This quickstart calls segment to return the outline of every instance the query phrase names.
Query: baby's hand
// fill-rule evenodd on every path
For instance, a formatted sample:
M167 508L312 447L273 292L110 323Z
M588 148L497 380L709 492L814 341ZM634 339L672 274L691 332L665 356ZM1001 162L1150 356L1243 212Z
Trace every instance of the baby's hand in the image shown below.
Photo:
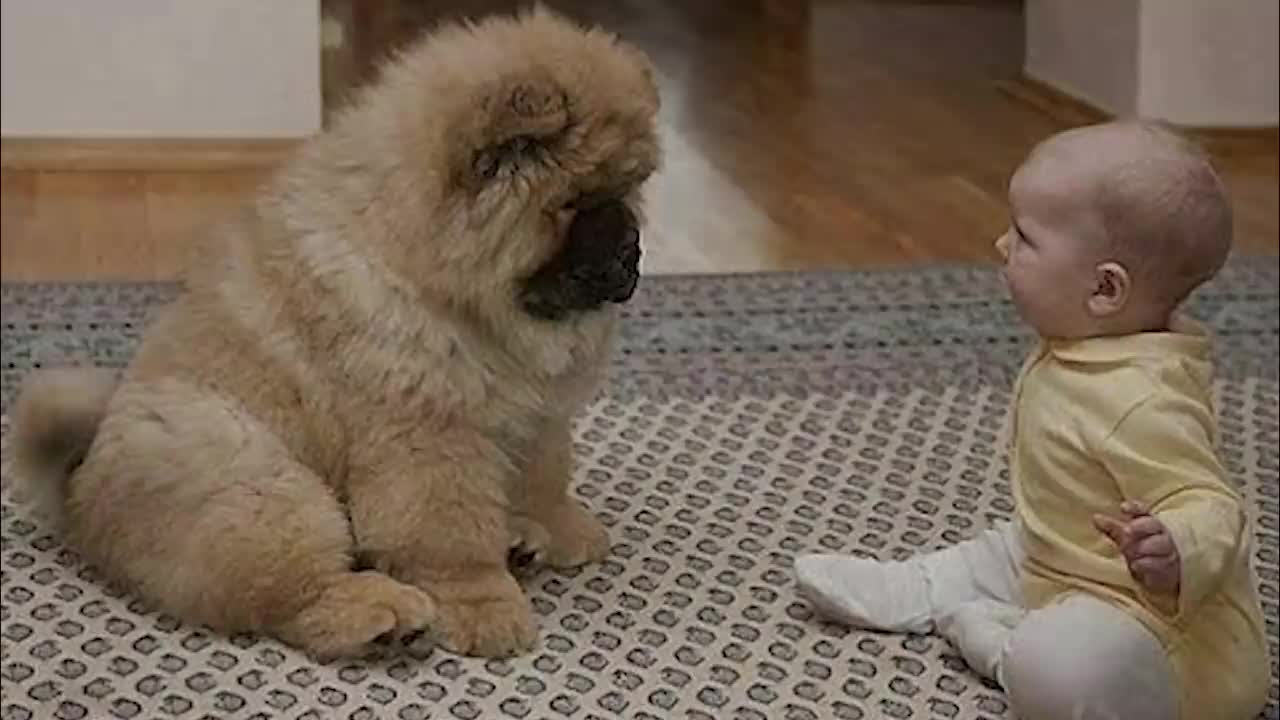
M1172 537L1163 524L1140 504L1132 501L1121 504L1121 510L1127 519L1122 521L1109 516L1095 515L1093 524L1119 547L1135 580L1149 591L1177 596L1180 586L1180 556Z

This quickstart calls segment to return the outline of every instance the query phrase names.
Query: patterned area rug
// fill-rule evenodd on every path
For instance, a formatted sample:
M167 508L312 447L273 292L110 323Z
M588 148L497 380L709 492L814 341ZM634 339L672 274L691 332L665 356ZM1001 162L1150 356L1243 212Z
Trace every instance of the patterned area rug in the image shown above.
M377 662L317 665L273 641L252 637L221 638L103 590L92 573L8 499L7 480L2 513L2 720L33 718L459 718L809 719L1010 717L1001 691L976 679L943 640L853 632L817 620L795 595L790 566L795 554L820 549L896 559L956 542L1005 517L1012 509L1003 450L1011 380L1031 340L1014 315L998 276L986 268L947 268L904 272L646 278L628 313L625 333L607 387L578 424L576 492L610 525L615 545L609 560L573 573L542 572L526 581L543 625L540 646L528 656L498 663L459 658L440 651ZM1257 563L1271 638L1278 631L1277 446L1280 277L1274 260L1238 260L1193 299L1189 311L1216 330L1223 454L1256 522ZM24 374L33 366L80 363L119 367L127 361L150 313L177 290L159 285L5 285L3 292L3 405L7 409ZM1262 717L1278 719L1274 681L1271 704Z

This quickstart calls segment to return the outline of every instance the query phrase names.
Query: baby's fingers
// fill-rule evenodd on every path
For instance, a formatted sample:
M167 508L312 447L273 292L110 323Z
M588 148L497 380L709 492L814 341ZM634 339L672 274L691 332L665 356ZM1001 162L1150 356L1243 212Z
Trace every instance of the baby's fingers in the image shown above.
M1148 536L1136 542L1131 543L1129 551L1124 554L1133 559L1144 558L1173 558L1176 554L1176 547L1170 535L1163 531L1157 534Z
M1129 569L1134 578L1145 587L1157 591L1172 591L1177 589L1178 583L1177 561L1170 558L1142 558L1129 563Z
M1121 511L1131 518L1135 518L1150 515L1146 506L1138 501L1128 500L1121 503Z
M1144 515L1124 523L1124 541L1120 546L1126 555L1135 555L1139 544L1152 537L1165 536L1165 524L1149 515Z
M1093 523L1098 530L1109 537L1117 546L1124 546L1126 539L1125 523L1108 516L1099 514L1093 516Z
M1127 541L1131 545L1138 543L1149 537L1167 534L1163 524L1153 516L1140 516L1125 524Z

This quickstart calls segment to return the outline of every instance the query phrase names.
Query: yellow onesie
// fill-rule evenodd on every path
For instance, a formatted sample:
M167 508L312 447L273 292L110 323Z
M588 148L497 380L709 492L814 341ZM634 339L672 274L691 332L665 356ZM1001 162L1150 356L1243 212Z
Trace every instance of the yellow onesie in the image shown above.
M1263 616L1250 563L1251 529L1242 500L1230 484L1216 453L1216 422L1212 404L1210 342L1202 327L1183 319L1169 331L1071 341L1047 341L1026 361L1015 389L1011 470L1026 556L1020 575L1028 609L1042 608L1067 591L1083 591L1114 603L1148 627L1164 647L1180 686L1181 716L1186 720L1245 718L1265 703L1270 681ZM1181 556L1181 589L1178 598L1151 596L1134 581L1118 548L1091 523L1093 514L1116 515L1126 499L1141 502L1169 529Z

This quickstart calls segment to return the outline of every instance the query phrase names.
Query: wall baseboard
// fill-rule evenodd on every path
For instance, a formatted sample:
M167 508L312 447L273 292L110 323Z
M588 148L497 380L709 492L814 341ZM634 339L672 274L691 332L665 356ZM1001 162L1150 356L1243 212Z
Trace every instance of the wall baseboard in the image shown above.
M173 139L122 139L6 137L0 139L0 166L7 170L52 171L213 171L267 169L281 165L304 140L291 138Z
M1058 121L1071 126L1097 123L1111 119L1113 115L1089 102L1035 78L1024 74L998 83L999 89L1012 98L1036 109ZM1223 154L1247 153L1251 154L1280 152L1280 126L1240 127L1212 127L1169 124L1175 129L1200 143L1213 152Z

